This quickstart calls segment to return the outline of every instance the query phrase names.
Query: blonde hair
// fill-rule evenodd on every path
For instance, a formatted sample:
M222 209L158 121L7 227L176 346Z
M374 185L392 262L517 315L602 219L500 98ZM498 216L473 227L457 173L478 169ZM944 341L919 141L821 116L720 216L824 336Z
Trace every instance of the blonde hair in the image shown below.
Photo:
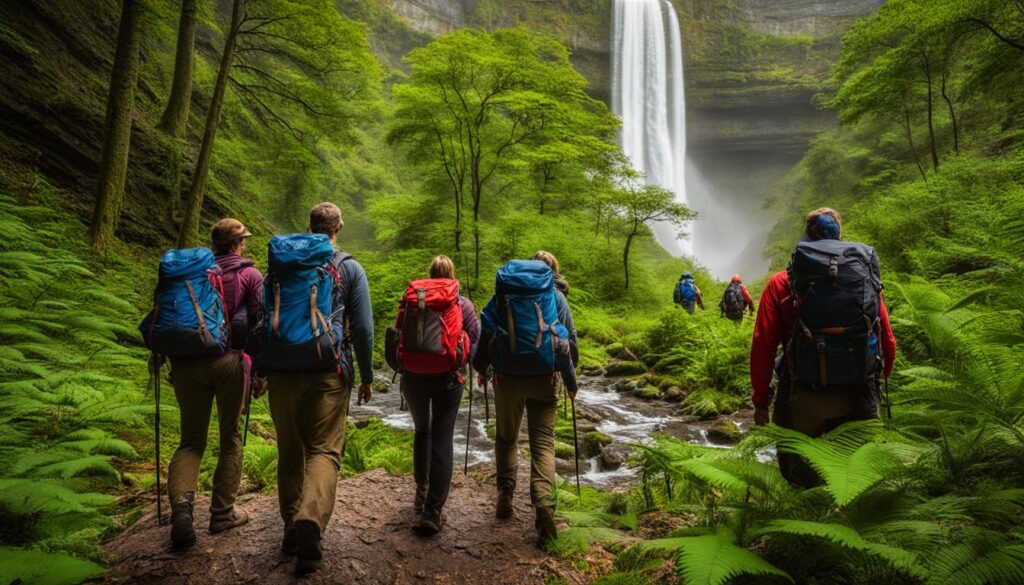
M436 278L455 279L455 266L452 260L447 255L440 255L433 258L429 267L429 274L430 278Z
M309 217L309 229L311 233L315 233L324 234L332 237L336 235L344 226L341 212L337 205L329 202L323 202L316 205L310 210Z
M551 253L544 250L538 250L533 256L533 260L538 260L543 262L549 266L554 272L559 272L559 264L557 258Z

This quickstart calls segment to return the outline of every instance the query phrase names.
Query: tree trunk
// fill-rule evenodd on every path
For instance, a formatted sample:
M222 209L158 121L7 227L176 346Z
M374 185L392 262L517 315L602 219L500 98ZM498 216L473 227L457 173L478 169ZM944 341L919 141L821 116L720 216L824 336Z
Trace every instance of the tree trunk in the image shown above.
M167 106L160 120L158 127L174 137L183 138L186 134L191 100L196 22L196 0L182 0L182 6L179 25L174 72L171 91Z
M942 77L941 90L941 94L947 105L951 121L954 141L954 152L959 155L959 131L957 119L953 102L948 93L947 86L947 79L948 75L944 72Z
M203 138L190 189L188 204L178 239L178 247L188 247L194 245L197 240L199 224L216 132L220 122L220 117L238 36L246 5L246 0L234 0L230 29L226 38L223 52L206 122Z
M638 230L636 224L631 232L627 237L626 243L624 247L623 256L623 260L625 280L624 290L628 290L630 277L629 264L629 255L631 247L631 244Z
M903 123L905 134L907 140L916 165L924 181L927 182L927 177L919 156L918 152L914 143L912 134L911 117L911 113L909 108L906 103L906 96L904 96L903 113L904 111L904 123Z
M934 110L933 81L930 69L926 65L927 95L927 124L929 136L930 151L934 170L938 170L939 166L939 160L935 134L934 127Z
M90 231L90 242L96 251L105 251L112 242L121 211L130 150L130 144L140 49L140 25L143 9L142 0L124 0L123 4L107 102L103 149L94 210Z

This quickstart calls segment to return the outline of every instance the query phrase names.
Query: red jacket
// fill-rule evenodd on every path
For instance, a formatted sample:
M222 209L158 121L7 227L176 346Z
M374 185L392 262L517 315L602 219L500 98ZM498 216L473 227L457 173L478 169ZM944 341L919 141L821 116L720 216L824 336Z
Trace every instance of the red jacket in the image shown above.
M790 297L790 289L787 271L777 273L770 278L762 294L756 320L750 357L750 373L752 388L752 402L757 406L767 407L771 400L770 388L778 347L787 343L794 326L795 317ZM881 341L884 359L884 376L888 378L892 371L896 349L896 342L890 324L888 312L883 299L880 299L880 311Z

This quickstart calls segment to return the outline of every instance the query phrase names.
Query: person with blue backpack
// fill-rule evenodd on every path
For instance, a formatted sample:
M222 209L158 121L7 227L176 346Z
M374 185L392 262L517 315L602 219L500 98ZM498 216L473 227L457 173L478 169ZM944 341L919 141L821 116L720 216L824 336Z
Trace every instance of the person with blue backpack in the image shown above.
M776 273L769 280L760 298L750 356L750 372L755 423L759 425L769 422L773 375L779 377L774 398L773 419L777 425L817 437L849 421L878 418L882 380L891 376L897 347L882 294L879 260L873 248L861 243L843 241L840 215L830 208L815 209L805 219L805 238L797 244L787 270ZM779 452L778 463L783 476L792 484L810 488L822 482L808 463L796 454ZM781 361L776 356L781 345L783 350Z
M270 242L261 315L254 338L256 368L267 375L270 410L276 431L278 448L278 500L284 527L281 551L296 558L295 573L301 576L315 571L322 566L321 540L334 508L350 394L358 366L360 404L371 399L373 332L373 321L366 271L352 256L335 249L337 236L344 225L339 207L327 202L313 206L309 216L309 233L274 236Z
M234 505L241 479L242 447L239 424L246 395L250 388L250 365L244 349L251 325L245 315L254 315L260 302L262 276L242 254L251 234L240 221L227 218L216 223L211 230L211 247L169 251L162 257L153 308L140 327L147 345L153 352L152 364L159 385L159 370L164 358L170 358L174 392L180 409L180 443L168 466L168 494L171 505L171 542L178 549L192 547L197 541L193 523L193 510L201 461L205 450L213 402L217 404L220 442L211 496L209 533L218 533L244 524L249 520L246 511Z
M555 425L558 402L557 377L562 378L570 398L574 399L577 391L575 362L578 352L573 318L564 294L556 288L557 260L550 253L538 252L532 260L512 260L497 271L494 294L482 312L482 333L473 365L481 378L481 385L486 384L488 369L493 368L495 411L495 455L498 496L496 507L496 518L507 519L514 515L513 500L518 469L518 438L524 410L527 416L531 466L530 477L530 493L535 512L535 527L538 533L538 546L545 547L557 537L551 488L555 480Z
M701 310L705 309L702 298L702 294L693 277L691 272L685 271L680 277L674 289L673 299L676 306L682 307L689 314L694 314L695 306L699 306Z

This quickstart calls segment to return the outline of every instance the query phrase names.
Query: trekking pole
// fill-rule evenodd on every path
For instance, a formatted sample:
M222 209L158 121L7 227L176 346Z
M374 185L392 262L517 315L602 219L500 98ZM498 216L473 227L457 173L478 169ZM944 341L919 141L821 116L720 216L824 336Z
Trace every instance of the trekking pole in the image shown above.
M488 388L486 384L483 388L483 392L485 403L485 423L489 421L489 403Z
M468 462L471 426L472 418L473 383L473 372L472 368L469 368L469 404L467 420L466 443L464 465L464 475L468 475Z
M888 418L891 422L892 416L892 412L891 401L889 391L889 382L887 377L883 377L884 379L885 397L886 401L887 415Z
M343 464L344 461L345 453L347 442L349 438L348 433L345 433L342 444L341 449L341 454L340 459ZM344 419L344 424L347 426L349 412L350 408L351 400L351 393L350 391L348 402L347 400L346 405Z
M155 354L152 355L154 373L153 371L154 383L155 409L154 435L155 443L156 501L156 509L158 525L163 525L162 507L161 498L161 480L160 475L161 471L160 456L160 381L161 371L159 357Z
M575 465L577 496L581 496L579 465L579 452L576 413L575 408L575 403L574 399L571 399L572 418L573 426Z

